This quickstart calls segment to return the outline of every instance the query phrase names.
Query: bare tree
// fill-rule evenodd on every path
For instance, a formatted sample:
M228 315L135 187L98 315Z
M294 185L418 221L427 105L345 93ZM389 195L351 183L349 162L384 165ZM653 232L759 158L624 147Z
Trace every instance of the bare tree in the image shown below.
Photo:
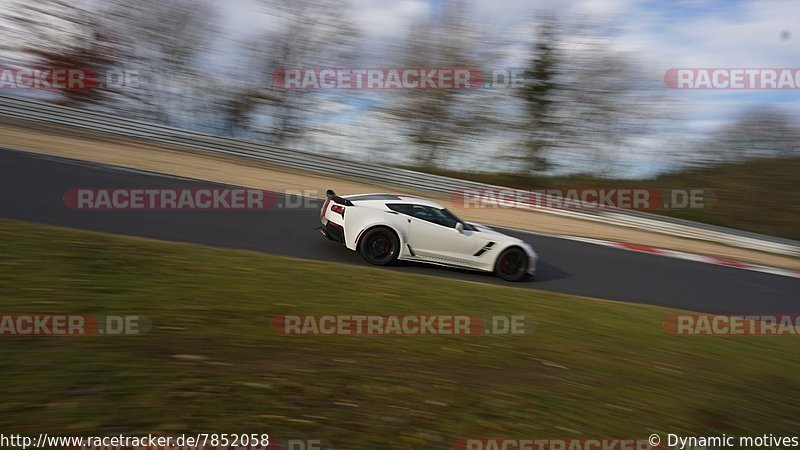
M800 157L800 126L787 114L773 107L762 105L747 110L735 120L712 133L695 147L693 155L696 165L711 165L726 162L739 162L755 158Z
M472 90L438 88L434 89L414 89L398 93L397 100L386 107L386 111L401 122L400 128L405 132L417 149L414 159L417 165L430 168L439 165L442 160L451 155L459 140L480 132L488 123L486 111L479 103L468 101L477 98L481 94ZM482 56L478 49L482 35L477 25L471 22L466 13L466 6L463 1L457 0L444 3L441 13L432 18L421 19L411 25L406 45L405 60L407 67L425 69L447 68L476 69Z
M606 172L623 158L630 140L649 131L655 119L665 117L666 102L658 96L655 82L651 85L633 58L609 48L601 34L580 24L566 24L551 17L540 20L538 36L530 66L525 73L525 81L518 93L525 104L526 120L518 123L526 136L523 143L521 171L525 173L543 172L553 166L552 154L556 151L565 151L577 160L585 161L595 171Z
M46 0L34 4L18 1L4 10L0 22L3 33L18 38L6 41L6 48L16 64L52 68L88 68L101 78L97 81L104 84L93 89L62 90L59 102L71 105L104 104L112 109L126 110L129 114L136 109L143 110L142 114L163 122L170 121L164 105L179 104L199 94L195 91L189 92L183 82L197 74L192 64L200 52L205 49L212 34L213 8L203 1L183 0L144 0L137 3L118 0L94 1ZM106 73L124 71L139 73L134 86L127 86L122 83L107 83Z
M199 66L198 61L203 52L208 50L215 35L218 31L216 22L217 10L204 0L143 0L135 2L119 1L108 6L104 13L108 21L112 22L127 36L132 37L133 54L126 62L125 70L135 70L138 74L135 86L127 86L127 92L135 101L131 106L144 115L163 123L179 122L181 115L191 114L198 103L215 94L208 88L214 85L208 70Z
M148 59L155 67L173 71L188 71L200 53L208 49L211 39L217 31L215 20L216 10L212 5L202 0L137 0L139 1L121 3L118 12L122 20L128 23L131 32L135 34L137 49L142 58Z
M356 32L348 18L348 8L335 0L264 0L263 5L274 20L272 27L245 45L247 55L241 70L247 74L245 81L232 85L223 102L223 109L226 115L225 122L229 131L233 134L240 127L246 127L249 120L254 114L264 114L272 118L271 135L275 143L284 143L289 139L300 138L307 127L307 117L316 110L315 101L319 99L319 93L281 88L273 84L272 75L281 69L292 68L313 68L341 66L353 56Z
M15 1L4 8L0 16L0 31L10 39L3 39L3 48L15 64L52 68L79 68L104 73L132 55L130 42L108 18L89 7L96 5L85 2L73 2L65 0L47 0L35 3ZM71 105L101 102L113 93L112 89L56 89L61 95L59 102Z

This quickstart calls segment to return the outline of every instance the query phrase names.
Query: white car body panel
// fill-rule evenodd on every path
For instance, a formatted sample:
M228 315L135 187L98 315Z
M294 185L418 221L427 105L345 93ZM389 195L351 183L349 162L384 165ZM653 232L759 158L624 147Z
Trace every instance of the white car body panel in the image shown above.
M451 228L390 209L387 205L416 205L444 210L443 206L430 200L398 194L363 194L340 197L353 205L337 205L344 209L344 217L332 209L337 203L331 199L326 200L321 213L321 229L330 239L339 241L337 227L342 228L343 244L350 250L357 251L359 239L365 231L377 226L387 227L395 231L400 242L399 260L415 261L488 272L494 271L497 259L504 250L513 246L523 249L529 257L528 273L534 276L538 258L532 246L526 242L514 237L503 234L482 225L464 222L465 228L461 233L455 228Z

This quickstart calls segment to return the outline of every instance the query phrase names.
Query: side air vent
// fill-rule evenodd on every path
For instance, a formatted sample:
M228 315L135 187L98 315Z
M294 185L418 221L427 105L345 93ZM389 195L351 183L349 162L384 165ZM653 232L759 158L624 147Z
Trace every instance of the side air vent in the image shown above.
M495 243L493 242L489 242L481 249L472 256L479 257L492 248Z

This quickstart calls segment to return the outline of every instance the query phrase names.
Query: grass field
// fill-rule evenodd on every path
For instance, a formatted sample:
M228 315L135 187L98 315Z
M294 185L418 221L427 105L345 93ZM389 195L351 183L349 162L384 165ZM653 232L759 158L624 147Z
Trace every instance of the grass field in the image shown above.
M765 433L792 434L800 427L800 363L796 337L679 337L665 334L662 322L673 310L609 302L510 287L491 286L382 270L77 231L13 221L0 221L0 314L35 313L134 314L150 318L153 330L143 336L28 337L0 336L0 433L94 435L129 433L243 432L319 438L349 449L448 449L459 438L473 436L559 437L639 437L652 433L761 435ZM276 315L326 313L523 315L534 326L523 336L341 337L276 336L268 325Z

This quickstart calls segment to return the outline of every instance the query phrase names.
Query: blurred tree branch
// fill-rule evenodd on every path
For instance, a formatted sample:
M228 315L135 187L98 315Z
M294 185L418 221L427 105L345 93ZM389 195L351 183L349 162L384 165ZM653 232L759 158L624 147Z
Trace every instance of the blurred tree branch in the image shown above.
M405 131L418 150L414 157L417 165L424 167L436 167L444 157L451 155L460 139L478 134L489 125L491 116L484 104L469 101L479 98L481 94L477 91L466 91L462 89L414 89L398 92L396 101L389 104L384 110L401 122L400 128ZM466 3L460 0L445 2L438 16L413 23L408 33L405 51L405 67L417 69L455 68L460 69L480 69L487 58L479 52L479 44L483 36L478 26L470 21L466 13Z

